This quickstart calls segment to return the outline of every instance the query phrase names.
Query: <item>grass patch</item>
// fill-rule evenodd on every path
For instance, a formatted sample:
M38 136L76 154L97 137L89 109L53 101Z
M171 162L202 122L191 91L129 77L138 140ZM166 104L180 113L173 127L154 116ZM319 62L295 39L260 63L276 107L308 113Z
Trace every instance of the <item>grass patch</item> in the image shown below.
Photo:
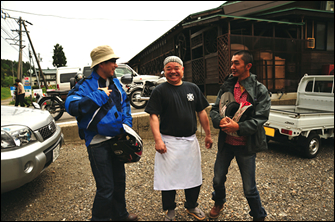
M12 98L11 94L10 89L9 87L1 87L1 100ZM26 97L25 96L26 101L30 104L31 104L30 97L30 96ZM14 105L15 103L14 99L13 101L11 101L10 100L9 105ZM36 98L32 98L33 102L36 102ZM43 90L44 93L46 91L44 87Z
M10 88L8 87L1 87L1 100L10 98L12 97L11 95Z
M25 97L25 99L31 106L31 102L30 97ZM8 104L11 105L15 105L15 101L12 101ZM35 102L36 102L36 98L32 98L32 101Z

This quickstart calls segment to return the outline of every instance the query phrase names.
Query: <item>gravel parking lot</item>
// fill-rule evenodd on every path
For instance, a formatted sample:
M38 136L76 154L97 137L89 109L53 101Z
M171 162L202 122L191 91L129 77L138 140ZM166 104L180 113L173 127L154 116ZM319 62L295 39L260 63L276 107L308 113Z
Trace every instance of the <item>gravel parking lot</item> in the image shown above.
M324 147L315 159L303 159L292 147L273 142L270 143L268 151L257 154L257 165L256 178L263 205L268 213L267 221L284 221L288 220L297 221L334 221L334 140L324 141ZM67 143L61 150L59 158L37 178L31 182L16 190L1 195L1 221L78 221L89 220L91 216L91 209L95 192L95 182L91 170L84 143ZM128 212L137 213L140 221L159 221L163 219L164 215L161 204L161 192L153 190L154 140L144 140L144 152L143 157L139 162L126 165L127 181L127 189L126 196ZM242 184L237 164L234 159L229 171L227 185L227 205L223 212L215 221L249 221L253 219L248 215L249 209L247 202L243 195ZM203 183L199 199L199 205L207 215L214 203L211 199L213 170L217 146L207 150L204 146L204 136L198 139L201 145L203 178ZM176 219L180 221L190 221L195 219L185 212L183 205L185 200L183 190L178 190L176 199L177 203L176 214ZM215 145L217 141L217 136L213 136Z

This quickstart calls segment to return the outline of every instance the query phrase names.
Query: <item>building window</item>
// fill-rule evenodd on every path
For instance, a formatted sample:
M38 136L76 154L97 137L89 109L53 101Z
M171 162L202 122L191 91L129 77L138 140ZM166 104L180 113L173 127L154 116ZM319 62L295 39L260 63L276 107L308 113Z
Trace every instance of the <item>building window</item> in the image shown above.
M326 24L324 23L318 23L320 22L316 23L315 35L316 37L316 43L315 48L319 50L325 50L326 42Z
M327 51L334 51L334 22L328 22L327 37Z
M330 11L334 11L334 1L327 1L326 6L326 10Z

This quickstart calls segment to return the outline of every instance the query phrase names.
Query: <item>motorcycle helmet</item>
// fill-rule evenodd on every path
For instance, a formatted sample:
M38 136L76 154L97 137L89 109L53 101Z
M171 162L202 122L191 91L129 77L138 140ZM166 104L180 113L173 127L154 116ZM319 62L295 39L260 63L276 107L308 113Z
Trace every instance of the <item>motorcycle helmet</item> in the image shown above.
M239 103L236 102L234 97L232 93L228 92L225 92L221 97L219 105L220 116L222 117L226 117L227 116L231 118L233 118L234 114L235 114L239 107Z
M80 80L84 78L84 75L80 72L78 72L75 77L75 81L76 83L80 81Z
M225 92L221 97L219 105L220 116L224 118L224 117L228 117L232 119L233 121L238 122L242 122L253 116L254 111L254 108L252 104L248 102L241 102L240 104L236 102L234 97L232 93L228 92ZM228 133L228 134L233 136L238 137L237 132L233 132L235 133Z
M114 153L118 158L121 162L126 163L137 162L140 160L142 153L143 149L143 145L142 140L140 137L132 128L125 124L123 124L123 127L126 133L125 134L121 139L115 138L117 139L112 140L112 149Z

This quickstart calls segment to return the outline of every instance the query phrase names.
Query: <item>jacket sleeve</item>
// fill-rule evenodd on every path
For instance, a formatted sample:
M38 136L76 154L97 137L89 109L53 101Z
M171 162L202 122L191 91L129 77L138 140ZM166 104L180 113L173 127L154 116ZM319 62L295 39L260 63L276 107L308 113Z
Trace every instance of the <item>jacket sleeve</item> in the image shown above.
M259 83L258 83L256 87L258 87L258 93L255 98L254 101L255 111L255 115L250 119L243 122L239 123L239 127L240 129L236 133L240 136L248 136L253 134L257 132L258 128L262 126L268 119L271 105L271 100L267 90L265 86Z
M219 111L219 107L220 99L223 93L222 89L220 89L217 96L215 103L212 107L211 111L210 112L210 116L212 120L213 126L214 128L219 129L220 129L219 124L222 118L220 115Z
M130 102L126 93L124 93L126 92L122 93L123 97L122 109L123 121L123 123L131 127L132 127L132 118L131 113Z
M96 110L108 101L108 97L106 93L102 91L98 90L87 94L81 90L80 89L78 85L76 85L68 94L67 98L65 102L65 108L68 113L73 116L77 117L81 116L85 116L87 114L95 112Z

